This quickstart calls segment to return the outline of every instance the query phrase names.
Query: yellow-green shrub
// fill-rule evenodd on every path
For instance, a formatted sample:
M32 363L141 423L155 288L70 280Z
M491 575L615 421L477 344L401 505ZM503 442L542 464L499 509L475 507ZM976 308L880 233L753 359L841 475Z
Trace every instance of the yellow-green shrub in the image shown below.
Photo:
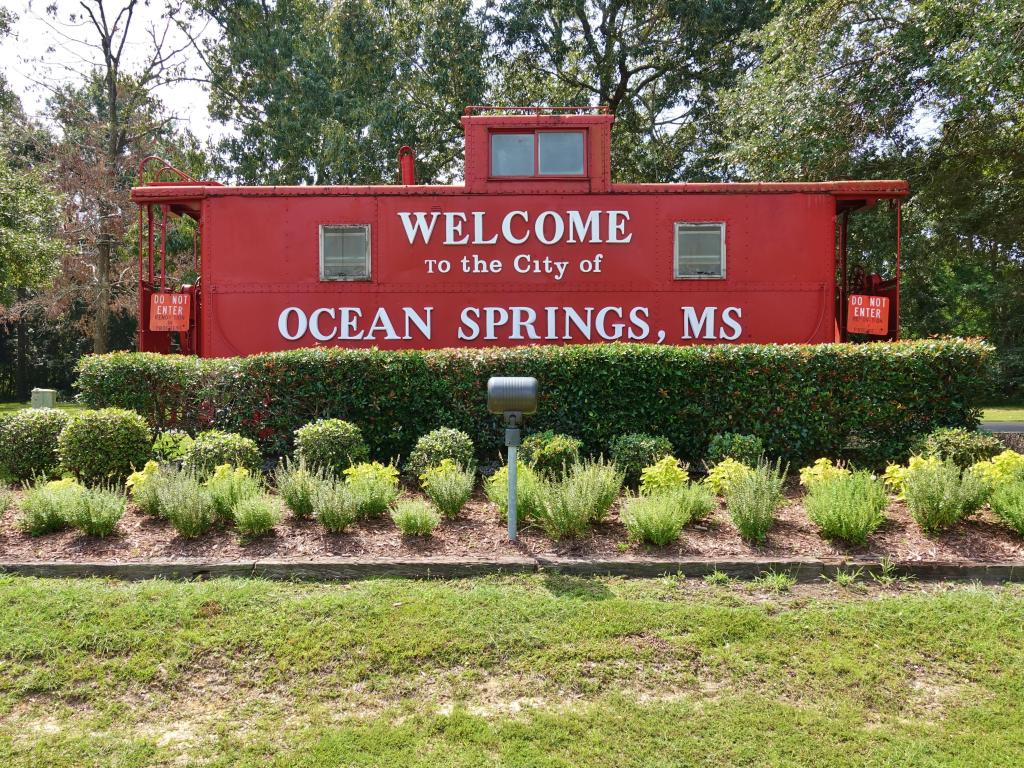
M752 468L728 457L710 469L704 481L716 495L723 496L727 494L736 480L746 476L753 472Z
M817 482L824 480L828 480L849 475L850 470L827 458L819 458L812 465L801 468L799 472L800 480L800 484L808 489Z

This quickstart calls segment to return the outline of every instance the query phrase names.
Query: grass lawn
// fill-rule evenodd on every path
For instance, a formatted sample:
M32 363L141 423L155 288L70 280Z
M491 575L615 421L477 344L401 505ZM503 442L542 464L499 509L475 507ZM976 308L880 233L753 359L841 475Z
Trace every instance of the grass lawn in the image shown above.
M1018 422L1024 422L1024 405L1001 405L984 407L982 420L989 421Z
M0 416L30 407L28 403L16 402L0 402ZM77 403L71 402L64 402L58 401L57 408L70 411L84 410L85 407Z
M295 584L223 580L197 583L70 581L0 577L0 766L431 766L1004 766L1024 764L1024 588L796 586L791 593L774 595L747 584L718 586L672 578L652 580L579 579L550 575L435 582L378 580L344 584Z

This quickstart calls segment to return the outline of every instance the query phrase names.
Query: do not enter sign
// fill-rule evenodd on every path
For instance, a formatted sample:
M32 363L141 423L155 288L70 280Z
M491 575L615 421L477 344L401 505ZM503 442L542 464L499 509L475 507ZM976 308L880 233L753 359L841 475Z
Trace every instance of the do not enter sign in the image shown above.
M889 333L889 316L890 298L883 296L855 295L848 296L847 332L885 336Z
M184 332L189 330L191 296L187 294L175 293L154 293L151 297L150 307L149 330L154 331L175 331Z

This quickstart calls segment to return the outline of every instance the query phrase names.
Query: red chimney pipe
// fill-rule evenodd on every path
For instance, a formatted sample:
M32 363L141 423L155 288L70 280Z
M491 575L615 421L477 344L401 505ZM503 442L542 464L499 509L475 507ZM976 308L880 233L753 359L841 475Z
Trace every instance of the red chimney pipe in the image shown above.
M401 172L401 183L404 185L416 185L415 170L415 157L413 151L408 145L404 145L399 149L398 156Z

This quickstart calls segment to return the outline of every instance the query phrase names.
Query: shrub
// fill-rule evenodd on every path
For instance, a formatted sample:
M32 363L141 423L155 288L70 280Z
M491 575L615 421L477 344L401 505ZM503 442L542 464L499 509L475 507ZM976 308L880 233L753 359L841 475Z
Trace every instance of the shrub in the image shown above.
M6 513L12 502L13 498L13 493L6 488L0 486L0 516Z
M58 440L58 453L62 467L87 483L104 482L111 480L122 482L136 467L142 467L151 456L152 437L146 421L137 413L117 408L107 408L102 410L81 412L68 421Z
M906 476L904 496L911 513L926 534L932 535L948 528L979 509L985 502L989 489L983 480L968 469L962 469L950 460L934 464L922 464L910 470Z
M726 492L726 503L732 519L744 539L752 543L763 543L775 520L775 512L785 499L782 490L786 472L779 461L774 464L762 460L756 467L738 475L732 479Z
M809 518L819 527L826 538L856 545L864 545L868 536L884 522L887 498L883 485L868 472L859 472L828 476L810 483L809 490L804 502Z
M652 495L632 497L626 501L622 516L623 523L633 539L663 547L677 540L684 526L691 521L705 518L714 507L714 500L708 488L702 484L687 483Z
M548 430L530 435L522 441L521 452L523 460L544 476L551 477L563 477L580 459L581 441L573 437Z
M308 519L314 516L313 497L318 487L331 480L322 470L308 468L301 458L297 461L285 460L276 467L273 474L273 482L284 501L297 519Z
M715 495L723 496L727 494L736 480L747 475L752 471L750 467L732 459L728 458L723 460L710 469L704 481Z
M112 534L125 511L126 501L125 496L120 491L109 488L86 488L80 493L68 519L68 523L89 536L98 537L105 537Z
M1020 535L1024 536L1024 479L1002 483L996 487L991 496L991 509L1000 519Z
M603 521L617 498L622 484L622 473L613 465L598 461L587 461L574 466L563 480L545 483L543 493L543 506L537 517L537 521L546 534L555 539L581 537L592 523L599 523Z
M305 425L295 431L296 456L305 461L308 466L330 472L340 477L345 470L354 464L365 461L369 458L369 452L361 431L355 424L339 419L321 419Z
M984 395L993 348L976 340L926 340L877 344L769 345L702 345L684 346L621 344L528 346L513 348L380 351L375 349L308 348L227 359L128 353L84 357L79 363L77 386L86 405L137 407L156 428L177 427L195 431L212 427L256 437L268 456L289 453L294 431L321 412L359 421L374 456L408 456L417 437L442 423L479 437L478 458L491 458L501 447L501 434L486 407L481 390L490 375L527 372L544 382L542 409L531 420L532 428L572 434L583 441L585 454L603 450L615 435L639 432L667 436L679 457L692 462L702 458L713 434L730 431L735 413L749 414L746 430L761 436L766 453L802 466L821 456L851 459L866 467L882 460L904 460L914 435L942 426L973 428L979 412L973 407ZM427 466L414 468L417 477Z
M243 536L256 537L267 534L280 522L281 514L277 501L272 497L266 494L259 494L241 500L235 505L233 513L236 527Z
M930 433L918 442L915 452L927 457L936 457L945 461L951 461L962 469L967 468L976 463L990 459L1002 451L1003 447L999 440L989 433L961 428L939 428Z
M384 465L378 462L363 462L344 470L347 486L355 501L358 519L372 519L381 517L388 511L400 495L398 480L398 470L392 465Z
M195 538L205 533L212 528L216 521L214 500L209 490L205 488L193 472L173 469L167 469L162 474L157 486L157 493L159 508L164 516L181 536L186 539Z
M399 502L391 515L392 519L405 536L430 536L440 522L440 517L428 503L419 499L406 499Z
M183 468L201 477L205 477L212 473L216 467L227 464L257 472L262 469L262 458L255 441L238 434L212 430L198 434L184 457Z
M908 465L904 466L896 464L888 465L883 476L883 481L886 487L900 499L904 499L907 478L912 471L922 467L938 467L942 462L938 457L923 457L915 455L910 457Z
M978 462L971 467L972 472L982 478L989 486L994 488L1004 483L1024 481L1024 455L1012 450L1005 450L986 461Z
M615 436L609 444L609 458L624 472L624 483L629 487L636 487L640 480L642 469L654 464L662 457L671 455L673 451L671 443L666 437L639 433L629 433Z
M158 434L153 444L153 457L160 462L170 462L183 460L191 448L194 440L186 432L176 429L167 429Z
M683 465L674 456L666 456L654 464L643 469L641 473L640 488L641 494L646 495L671 489L687 483L689 478L687 468Z
M59 468L59 461L57 452L59 435L68 422L68 414L58 409L37 409L31 408L17 411L0 421L0 474L8 474L13 481L24 481L40 475L50 477L56 474Z
M536 520L544 509L544 483L532 468L517 460L517 516L520 521ZM508 466L501 468L484 481L485 494L490 501L498 506L501 517L508 517Z
M75 512L79 497L86 489L75 481L70 479L47 481L45 477L39 477L26 490L20 506L22 512L17 524L20 529L32 537L65 529Z
M315 485L312 490L311 502L314 516L329 532L340 533L357 520L359 511L357 499L345 483L332 477L324 482Z
M819 458L812 465L801 468L799 472L800 484L808 489L819 482L850 475L850 470L827 458Z
M465 468L475 467L473 443L468 434L456 429L443 427L434 430L420 437L409 456L405 470L411 475L418 478L429 468L438 465L445 459L450 459Z
M159 504L158 487L160 480L159 464L153 460L147 462L142 470L138 470L132 473L125 482L125 486L135 504L146 514L160 518L162 514Z
M755 435L726 432L713 435L711 439L706 458L706 462L710 467L728 458L732 459L749 466L754 466L762 457L764 453L763 441Z
M450 459L445 459L440 464L425 471L420 477L421 484L427 496L442 514L449 518L455 518L472 495L474 484L475 474L472 470L464 469Z
M212 499L215 518L221 524L228 524L233 520L235 507L242 501L260 495L262 491L262 483L243 467L234 467L229 464L223 464L216 467L212 475L206 480L205 485Z

